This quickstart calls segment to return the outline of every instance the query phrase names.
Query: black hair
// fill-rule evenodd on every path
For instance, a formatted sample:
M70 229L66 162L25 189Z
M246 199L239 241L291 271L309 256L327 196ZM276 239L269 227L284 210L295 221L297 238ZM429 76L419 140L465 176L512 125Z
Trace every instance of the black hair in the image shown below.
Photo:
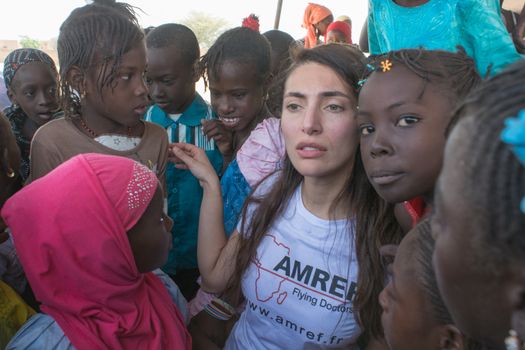
M13 169L11 164L9 164L9 153L8 155L9 148L9 144L14 137L11 130L11 126L8 120L0 110L0 171L3 175L9 173L14 170L16 171L19 169Z
M394 205L380 204L385 208L383 214L378 214L377 209L378 201L374 202L369 199L362 202L357 214L357 227L359 244L358 257L359 266L358 281L359 286L355 302L355 307L366 338L382 338L383 334L380 320L381 310L378 300L379 293L383 290L386 273L386 269L379 252L381 246L399 243L404 235L398 224L391 222L394 216ZM426 83L421 93L422 96L428 83L432 84L442 91L450 100L452 105L456 105L465 98L467 94L481 82L481 78L478 73L473 59L467 55L462 47L458 47L458 52L451 52L440 50L406 49L389 52L385 54L370 57L366 72L359 84L366 84L366 79L375 72L379 74L389 74L382 71L382 65L389 63L393 66L402 65L422 79ZM449 114L450 123L454 123L454 108ZM371 223L372 217L375 222Z
M57 44L60 70L62 101L62 107L67 117L81 114L80 108L79 87L73 86L73 82L68 81L68 74L72 67L76 66L85 73L90 72L98 67L102 68L97 81L99 91L106 86L112 86L123 55L140 43L144 37L144 33L138 24L134 8L128 4L111 0L95 0L93 3L73 10L69 16L61 26Z
M501 134L507 118L516 116L525 109L525 61L521 60L499 74L491 78L482 84L468 96L458 110L455 117L461 119L455 128L461 128L463 138L457 151L462 160L462 185L467 203L472 206L472 213L475 217L474 224L481 236L480 245L494 251L493 256L502 259L515 258L514 252L518 251L521 257L525 252L525 214L520 209L520 204L525 194L525 168L509 145L501 141ZM479 259L485 259L488 251L480 252Z
M393 66L400 64L406 67L420 78L427 83L432 83L442 88L444 94L450 98L454 104L460 101L476 86L480 83L481 78L476 68L473 58L467 55L464 49L458 45L457 52L453 52L441 50L407 49L389 52L385 54L370 56L370 64L373 69L368 69L365 75L364 80L375 71L382 72L382 63L389 60Z
M146 44L148 49L154 49L165 48L171 46L176 47L186 65L193 65L200 58L200 50L197 38L192 30L185 25L173 23L167 23L159 26L150 31L146 38Z
M440 294L434 268L432 262L432 258L435 242L432 237L430 219L428 218L419 223L413 230L415 237L414 247L416 259L418 265L416 269L420 285L424 293L430 307L429 311L433 319L440 325L453 325L454 323L450 314ZM465 336L465 345L466 350L479 350L483 349L483 345Z
M227 61L239 64L249 64L254 66L256 75L257 82L261 84L266 84L271 72L271 62L270 45L267 39L257 32L251 29L243 27L236 27L223 33L219 37L200 60L201 71L206 85L210 77L217 77L221 65Z
M270 43L272 53L271 58L273 60L277 60L277 62L272 62L272 80L269 88L267 106L272 115L276 117L280 117L282 112L282 102L285 76L283 76L292 63L292 54L296 42L294 38L285 32L277 30L271 30L262 34Z

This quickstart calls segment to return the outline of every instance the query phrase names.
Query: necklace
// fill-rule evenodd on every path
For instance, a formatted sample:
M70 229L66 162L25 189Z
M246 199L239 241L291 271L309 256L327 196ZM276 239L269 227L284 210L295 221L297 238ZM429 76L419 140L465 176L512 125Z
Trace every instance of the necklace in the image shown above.
M97 138L99 135L86 124L85 120L81 117L79 120L82 127L88 134L91 138ZM128 126L127 131L127 137L131 137L131 132L132 128Z

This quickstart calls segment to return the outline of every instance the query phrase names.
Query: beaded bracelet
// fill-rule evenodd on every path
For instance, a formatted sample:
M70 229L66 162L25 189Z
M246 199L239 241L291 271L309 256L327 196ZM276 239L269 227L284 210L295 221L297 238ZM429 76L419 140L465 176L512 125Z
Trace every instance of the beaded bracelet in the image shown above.
M205 306L204 309L209 315L220 320L226 321L230 319L235 313L235 309L230 305L224 301L216 297L214 297L210 302L210 303Z

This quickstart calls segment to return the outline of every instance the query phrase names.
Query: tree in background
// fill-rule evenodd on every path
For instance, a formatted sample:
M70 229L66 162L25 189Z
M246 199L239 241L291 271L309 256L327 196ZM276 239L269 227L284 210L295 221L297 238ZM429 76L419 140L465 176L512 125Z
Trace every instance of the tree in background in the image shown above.
M31 38L27 36L22 36L20 40L19 41L22 48L32 48L39 49L41 48L41 44L38 40Z
M219 35L229 27L228 23L225 19L214 17L202 12L191 12L181 23L190 28L195 34L203 51L206 51L215 41Z

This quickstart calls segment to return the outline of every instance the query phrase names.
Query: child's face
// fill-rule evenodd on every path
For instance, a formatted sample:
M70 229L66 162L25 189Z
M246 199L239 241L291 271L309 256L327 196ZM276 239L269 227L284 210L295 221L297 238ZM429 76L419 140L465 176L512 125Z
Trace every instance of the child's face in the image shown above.
M167 113L172 114L182 113L192 103L195 93L195 86L196 76L193 65L184 61L176 46L171 46L164 48L153 48L147 50L147 74L146 74L149 93L155 104L156 104Z
M347 43L346 36L345 38L344 34L337 30L331 30L327 35L327 43Z
M37 126L42 126L52 118L53 114L58 109L57 94L57 78L56 74L47 64L40 62L31 62L22 66L17 70L8 92L11 102L18 104L31 121Z
M138 270L143 273L151 271L164 265L167 260L168 253L171 248L172 239L171 230L173 222L163 211L163 200L161 188L158 187L148 207L138 222L128 232L128 236Z
M252 127L255 119L262 110L264 99L265 89L258 81L256 74L256 68L249 64L242 64L226 61L219 67L217 76L209 75L209 85L212 109L218 114L219 119L223 122L224 126L235 131L242 131Z
M462 138L466 137L468 126L460 125L454 128L449 138L445 152L443 169L436 186L435 205L435 212L432 218L432 232L436 241L433 259L438 284L444 301L458 327L465 333L477 339L484 339L494 345L496 349L501 346L511 327L510 322L513 306L510 289L513 280L511 272L507 267L496 268L490 261L494 253L488 253L479 233L481 226L485 225L475 213L475 205L468 203L464 194L466 186L475 186L475 179L464 179L461 170L469 153Z
M331 68L315 63L306 63L296 68L286 80L281 121L281 126L285 142L287 154L292 163L299 173L306 177L320 177L346 180L351 173L358 144L358 137L355 119L356 101L350 88Z
M146 55L144 43L142 42L123 55L113 83L108 86L104 86L101 91L97 90L99 85L98 80L102 67L98 67L95 71L87 75L85 82L85 91L86 95L82 102L82 110L83 114L92 114L98 119L107 119L118 124L130 127L137 125L146 111L148 103L148 94L144 79L144 74L146 66ZM113 63L109 62L108 71Z
M403 240L397 250L391 273L390 280L379 296L379 301L383 309L381 321L384 331L385 338L390 350L402 350L439 349L439 339L438 324L431 318L431 308L421 287L421 281L416 270L418 262L414 255L414 243L417 232L411 230Z
M442 156L445 143L445 131L450 119L452 105L448 98L431 83L427 83L399 63L394 63L392 70L387 72L377 71L370 76L363 87L359 97L359 108L357 119L361 135L360 141L363 163L369 179L378 194L390 203L397 203L421 196L431 196L442 162Z

